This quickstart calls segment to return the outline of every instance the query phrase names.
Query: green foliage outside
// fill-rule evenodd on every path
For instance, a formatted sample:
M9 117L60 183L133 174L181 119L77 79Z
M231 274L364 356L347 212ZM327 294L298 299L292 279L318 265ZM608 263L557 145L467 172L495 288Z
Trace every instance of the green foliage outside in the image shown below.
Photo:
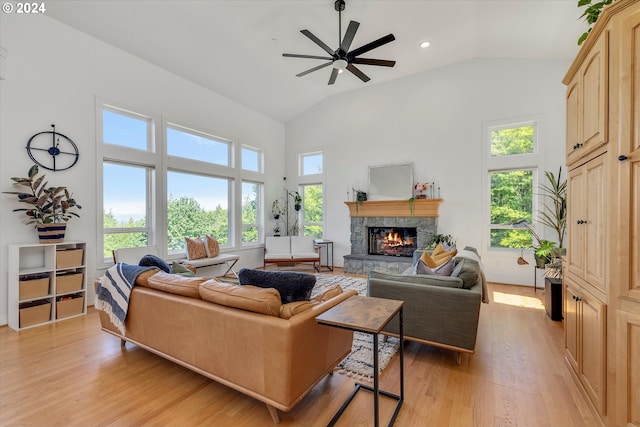
M490 223L496 225L510 226L515 222L523 219L531 225L533 206L533 170L509 170L490 173L491 188ZM491 156L503 156L533 153L534 126L525 126L523 127L496 130L491 132ZM491 247L518 248L526 248L531 247L532 241L531 235L526 229L494 228L490 231Z
M218 206L213 210L206 212L195 199L187 197L174 198L170 197L168 203L168 251L184 250L184 237L196 237L208 234L216 237L221 246L227 245L229 241L228 216L228 211ZM110 257L114 249L126 247L135 247L147 245L147 237L145 232L136 232L132 233L110 233L104 235L104 258ZM105 229L112 228L134 228L145 227L145 220L130 220L120 225L111 213L105 213L103 217ZM247 236L251 236L250 229ZM257 235L257 230L253 230Z
M322 238L323 232L322 224L323 222L323 185L307 185L303 187L303 206L304 224L303 235L318 238Z
M259 231L257 226L258 220L258 184L252 184L249 194L244 195L242 203L242 222L243 226L242 231L242 243L257 243L259 239Z

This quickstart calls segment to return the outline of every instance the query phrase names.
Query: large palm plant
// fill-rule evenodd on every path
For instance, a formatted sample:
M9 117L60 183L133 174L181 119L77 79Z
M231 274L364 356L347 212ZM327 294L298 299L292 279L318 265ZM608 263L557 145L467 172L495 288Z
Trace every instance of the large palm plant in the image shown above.
M558 241L558 247L563 248L564 239L566 230L567 210L566 200L567 194L567 181L562 179L562 168L561 166L557 177L550 171L545 171L545 175L547 182L540 185L541 194L544 198L544 205L543 209L539 214L537 221L550 228L556 232Z

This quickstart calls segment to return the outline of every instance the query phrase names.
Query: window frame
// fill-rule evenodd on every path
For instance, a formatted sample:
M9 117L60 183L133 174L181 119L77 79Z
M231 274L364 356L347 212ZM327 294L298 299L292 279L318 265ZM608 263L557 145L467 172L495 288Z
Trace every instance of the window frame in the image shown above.
M482 215L485 226L482 239L484 248L489 251L510 253L522 250L518 248L507 248L491 246L491 230L506 229L512 229L512 225L491 223L491 173L525 170L532 172L532 227L539 235L542 230L535 220L540 209L541 200L537 193L540 171L543 163L544 155L540 141L544 140L544 129L541 116L537 115L529 115L529 116L493 121L482 122L482 149L484 184L482 194ZM491 156L491 131L521 127L530 125L534 126L533 143L533 153L496 156Z
M124 106L120 103L112 102L100 97L96 97L96 172L98 177L96 187L96 201L98 212L104 212L103 185L103 162L151 168L152 172L147 185L147 245L157 247L159 257L170 259L184 258L184 252L168 254L168 233L167 228L168 200L167 181L169 172L179 172L229 180L228 191L228 217L229 245L222 247L223 251L243 248L258 247L264 235L264 218L258 216L260 242L242 245L242 181L250 181L258 183L264 192L265 175L263 164L264 155L262 150L242 144L231 139L219 137L206 129L200 130L164 118L161 114L144 111L141 109ZM228 166L197 160L167 155L167 128L169 128L229 143ZM148 120L147 151L103 142L103 125L102 114L105 109L112 112L135 118ZM104 256L104 228L103 217L99 217L96 229L96 268L106 268L112 264L112 260ZM236 159L240 159L242 147L248 147L260 153L260 172L244 170ZM260 216L264 214L264 195L261 196L259 209Z

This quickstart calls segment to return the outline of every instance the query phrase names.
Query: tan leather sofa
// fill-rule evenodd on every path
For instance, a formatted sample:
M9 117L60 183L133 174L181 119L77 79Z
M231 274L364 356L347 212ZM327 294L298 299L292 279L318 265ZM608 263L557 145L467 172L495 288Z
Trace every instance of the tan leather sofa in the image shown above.
M310 302L297 302L281 305L276 290L226 284L201 278L184 278L159 272L148 277L140 276L137 282L153 281L156 289L143 286L134 286L130 298L124 336L118 331L104 311L99 312L103 330L134 344L265 403L274 422L279 423L278 410L289 411L351 351L353 335L350 331L318 325L315 317L356 293L338 289L315 298ZM259 305L264 308L264 301L255 301L245 309L228 306L242 304L250 292L267 301L269 314L251 311ZM218 303L207 301L193 296L193 285L205 297ZM174 285L170 281L179 281L178 294L166 292Z

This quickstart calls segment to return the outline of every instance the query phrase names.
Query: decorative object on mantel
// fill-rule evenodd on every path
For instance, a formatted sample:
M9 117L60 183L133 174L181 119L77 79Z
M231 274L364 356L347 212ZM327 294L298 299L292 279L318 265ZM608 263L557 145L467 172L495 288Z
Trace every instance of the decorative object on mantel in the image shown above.
M60 133L55 130L55 124L51 124L53 131L45 131L34 134L29 140L26 147L29 157L38 165L48 170L57 171L69 169L77 163L79 156L79 152L75 143L68 137Z
M81 209L81 207L71 195L66 187L62 186L56 187L47 187L46 175L38 176L39 169L37 165L33 165L28 172L28 177L24 178L11 177L15 185L27 187L30 192L5 192L3 193L17 195L19 202L32 206L27 208L15 208L13 212L24 212L27 217L22 222L26 224L34 224L38 230L40 238L40 243L61 243L64 239L66 224L72 217L79 217L74 208Z
M425 199L428 197L424 194L429 188L429 184L427 183L417 183L414 185L414 189L416 193L415 198L418 199Z

